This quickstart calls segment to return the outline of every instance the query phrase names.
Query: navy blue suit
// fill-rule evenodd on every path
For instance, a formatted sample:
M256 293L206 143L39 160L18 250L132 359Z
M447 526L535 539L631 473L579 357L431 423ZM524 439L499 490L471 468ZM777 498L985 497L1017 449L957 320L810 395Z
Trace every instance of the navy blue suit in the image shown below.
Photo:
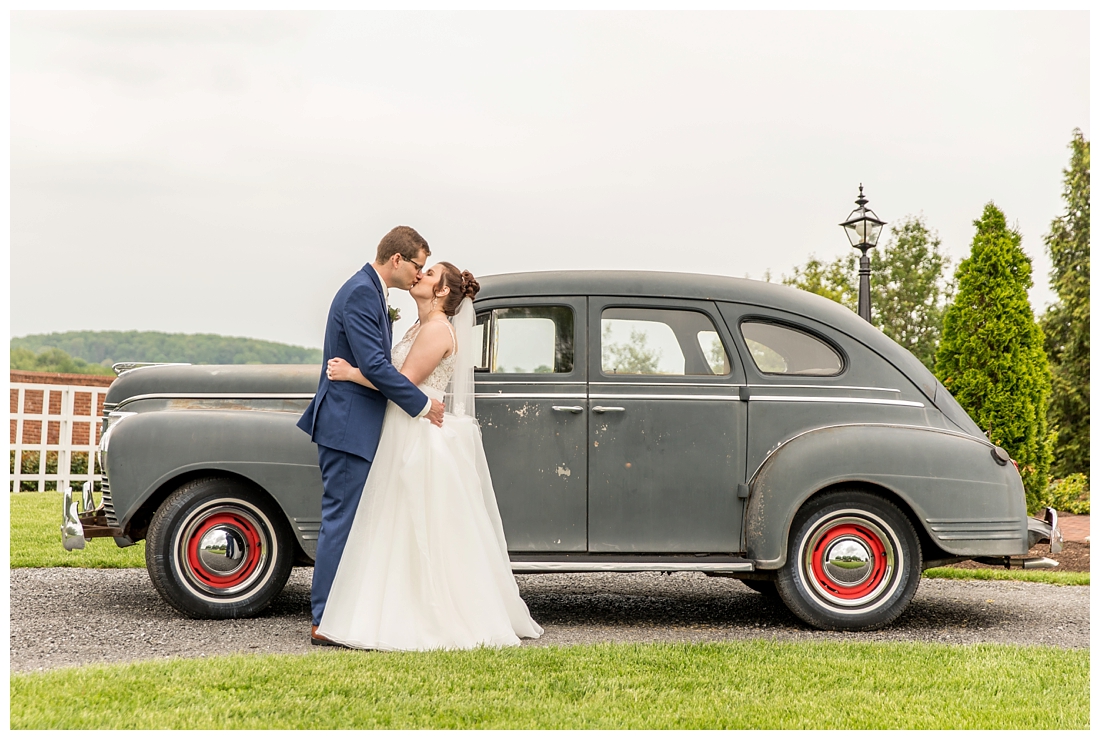
M323 362L338 356L356 367L380 390L371 389L349 381L329 381L323 365L316 395L297 424L317 445L324 490L311 597L313 625L319 623L362 493L380 437L387 398L412 416L420 414L428 403L428 397L394 368L391 359L392 330L381 279L369 263L349 279L336 294L329 311L323 350Z

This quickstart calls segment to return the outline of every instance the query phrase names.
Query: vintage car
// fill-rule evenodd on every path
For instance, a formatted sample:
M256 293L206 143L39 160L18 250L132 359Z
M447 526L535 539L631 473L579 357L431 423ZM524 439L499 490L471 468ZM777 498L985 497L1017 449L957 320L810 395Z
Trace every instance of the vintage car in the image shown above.
M1007 566L1050 567L1055 561L1026 555L1034 544L1049 540L1051 553L1062 547L1053 510L1029 520L1020 475L1008 454L990 441L921 362L849 310L824 298L777 284L725 277L643 272L543 272L486 277L476 303L481 363L476 370L477 413L515 572L688 571L738 578L759 592L776 594L805 623L824 629L871 629L887 624L907 607L924 569L969 559ZM317 366L161 366L124 368L108 392L101 445L103 505L93 511L66 500L66 546L80 546L90 537L111 536L123 548L144 539L150 580L169 603L193 618L231 618L255 615L281 591L293 565L309 565L315 552L322 490L315 446L294 424L317 388Z

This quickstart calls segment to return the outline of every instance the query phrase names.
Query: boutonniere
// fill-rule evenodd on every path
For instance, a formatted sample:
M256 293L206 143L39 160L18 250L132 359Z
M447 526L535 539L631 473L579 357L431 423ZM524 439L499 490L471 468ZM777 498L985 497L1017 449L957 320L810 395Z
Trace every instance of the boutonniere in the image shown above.
M391 325L397 322L400 318L400 309L396 307L389 307L388 310L389 318Z

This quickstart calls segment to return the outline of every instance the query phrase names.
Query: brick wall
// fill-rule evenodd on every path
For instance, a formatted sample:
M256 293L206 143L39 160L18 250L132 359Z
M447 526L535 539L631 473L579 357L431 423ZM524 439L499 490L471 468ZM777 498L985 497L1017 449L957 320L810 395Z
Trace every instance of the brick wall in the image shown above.
M10 370L10 383L25 383L103 388L110 386L116 377L61 373L46 373ZM100 394L95 412L91 413L91 392L78 392L74 394L74 416L102 416L104 395ZM37 444L41 439L41 422L29 419L24 421L22 444ZM42 412L43 390L26 390L24 402L26 413L37 414ZM70 443L86 444L89 438L89 422L73 422ZM47 428L47 444L59 444L60 422L50 421ZM48 413L61 414L61 394L50 393L50 406ZM18 391L10 387L10 414L18 413ZM15 419L10 419L10 444L16 443L17 424ZM99 440L99 431L97 426L96 444Z
M99 387L109 387L116 378L112 376L108 376L62 373L46 373L15 370L10 370L10 383L27 383Z

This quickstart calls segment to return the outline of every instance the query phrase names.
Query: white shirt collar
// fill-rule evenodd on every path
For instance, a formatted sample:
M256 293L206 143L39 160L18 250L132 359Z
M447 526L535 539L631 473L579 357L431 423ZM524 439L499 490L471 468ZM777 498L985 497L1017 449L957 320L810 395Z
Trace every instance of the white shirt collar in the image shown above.
M372 263L369 263L372 269L374 269L379 278L381 284L383 288L384 299L385 299L387 306L389 306L389 290L388 286L385 281Z

